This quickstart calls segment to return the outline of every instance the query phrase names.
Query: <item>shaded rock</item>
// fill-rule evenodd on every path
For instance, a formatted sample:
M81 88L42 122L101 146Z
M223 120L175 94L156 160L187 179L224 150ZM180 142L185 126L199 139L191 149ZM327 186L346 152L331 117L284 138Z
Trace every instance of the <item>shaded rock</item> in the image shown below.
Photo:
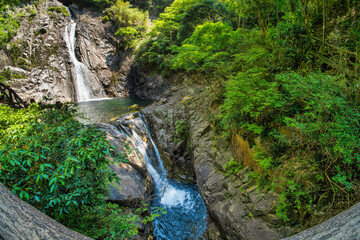
M293 236L285 239L288 240L300 240L304 239L315 240L327 240L350 239L360 239L360 228L358 227L360 223L360 214L359 216L360 208L360 202L352 207L316 226L308 229Z
M120 154L126 154L128 162L116 163L111 167L120 179L120 184L113 182L109 185L109 190L107 198L108 201L116 202L131 207L140 207L142 203L149 203L151 194L153 190L153 185L152 180L147 171L145 160L142 155L133 149L130 154L126 148L130 148L132 146L126 136L116 124L108 123L100 123L95 125L107 134L107 138L111 145L115 147ZM129 114L124 117L123 121L126 122L134 115ZM120 117L117 121L121 121Z
M171 156L176 154L176 159L172 158L171 168L174 169L177 164L192 164L191 170L196 174L196 183L212 217L219 228L223 239L277 239L286 236L288 229L280 228L277 219L270 217L274 212L277 199L276 194L271 192L267 193L259 192L254 184L248 180L247 173L250 169L246 167L235 176L225 176L223 166L231 160L236 159L236 155L229 143L217 139L207 118L211 103L211 93L204 91L198 84L190 87L177 87L176 94L172 94L166 101L160 101L144 109L143 112L151 128L160 130L153 131L159 148ZM187 144L185 152L182 144L174 144L176 133L176 120L186 120L189 125L189 133L185 141Z
M130 165L125 163L122 163L111 166L111 167L115 172L120 179L120 184L114 182L110 184L110 188L109 193L107 199L109 201L116 202L126 206L137 207L141 207L142 203L148 202L150 198L150 193L149 189L150 187L148 184L149 179L144 179L142 175L135 169Z

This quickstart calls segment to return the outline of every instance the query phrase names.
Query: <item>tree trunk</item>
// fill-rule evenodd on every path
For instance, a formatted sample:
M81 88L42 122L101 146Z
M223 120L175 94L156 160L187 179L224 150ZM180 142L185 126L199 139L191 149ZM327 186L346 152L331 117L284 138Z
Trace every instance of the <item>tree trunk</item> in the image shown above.
M303 231L294 236L282 240L301 240L305 239L310 240L327 240L350 239L360 239L360 230L359 226L360 222L360 214L359 216L360 208L360 202L349 209L343 212L316 226Z
M46 239L57 240L91 240L91 238L86 237L74 231L69 229L57 222L27 203L21 200L0 183L0 239L11 240L42 240Z
M323 0L323 39L321 40L325 41L325 35L326 21L326 13L325 4L325 0Z

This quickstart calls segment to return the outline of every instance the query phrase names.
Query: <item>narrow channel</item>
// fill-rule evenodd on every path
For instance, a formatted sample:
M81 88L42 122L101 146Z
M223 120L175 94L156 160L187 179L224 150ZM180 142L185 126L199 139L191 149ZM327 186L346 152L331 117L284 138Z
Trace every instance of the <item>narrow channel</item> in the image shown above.
M117 123L139 152L144 156L148 171L153 179L155 188L151 204L153 212L158 208L164 208L166 213L155 219L153 223L154 229L153 236L157 239L165 240L202 239L207 227L207 213L206 206L196 186L192 184L181 182L168 178L166 170L164 167L159 151L152 138L149 130L142 116L138 119L134 119L133 124L136 126L126 126L117 121Z

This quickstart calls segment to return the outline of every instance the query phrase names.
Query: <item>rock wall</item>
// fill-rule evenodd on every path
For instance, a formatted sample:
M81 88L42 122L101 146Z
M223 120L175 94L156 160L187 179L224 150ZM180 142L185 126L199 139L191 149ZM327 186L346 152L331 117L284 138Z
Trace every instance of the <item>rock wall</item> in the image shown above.
M52 11L48 9L64 7L57 0L50 0L39 3L38 7L31 5L21 9L17 9L17 11L23 11L24 15L16 35L8 46L7 54L11 62L10 72L17 75L9 83L14 90L25 100L28 101L32 98L37 101L41 101L44 96L61 101L71 101L74 97L74 91L72 79L69 74L70 70L69 59L68 53L65 42L63 39L63 33L66 25L69 21L69 17L60 12ZM17 67L13 72L13 67Z
M70 8L75 15L77 24L77 41L76 54L79 61L85 64L85 65L98 79L101 83L109 97L126 96L128 92L125 86L127 77L129 73L133 58L130 52L127 52L123 50L116 49L116 45L118 45L118 40L114 38L114 34L117 30L112 26L111 22L102 22L102 17L99 13L84 9L80 9L75 5L71 5Z
M216 235L216 231L209 234L208 239L279 239L288 235L291 230L284 227L280 219L276 217L275 210L277 199L277 193L257 189L256 184L252 182L249 173L250 168L245 168L235 176L231 175L227 176L224 165L231 160L236 160L236 155L229 143L217 138L208 119L210 115L211 104L214 97L209 89L205 89L201 86L195 86L187 87L192 84L184 78L182 86L175 86L163 94L167 97L144 109L143 111L151 128L158 145L171 160L171 164L168 164L168 171L174 175L180 177L186 172L193 171L196 176L196 183L212 217L222 233L221 237ZM179 137L178 121L186 122L186 138Z
M64 39L65 27L70 23L70 18L64 5L56 0L39 1L38 6L30 5L15 10L23 12L21 24L16 35L6 49L0 51L0 67L9 69L13 76L9 83L14 90L26 101L33 99L38 102L45 97L50 98L53 102L58 101L65 102L76 101L74 67L70 60L69 52ZM100 14L79 8L75 5L70 5L70 9L77 24L76 33L76 51L77 59L83 63L95 76L89 80L97 82L91 85L102 87L109 97L126 96L128 92L125 86L132 62L131 53L116 51L117 41L114 37L114 30L110 22L102 23Z

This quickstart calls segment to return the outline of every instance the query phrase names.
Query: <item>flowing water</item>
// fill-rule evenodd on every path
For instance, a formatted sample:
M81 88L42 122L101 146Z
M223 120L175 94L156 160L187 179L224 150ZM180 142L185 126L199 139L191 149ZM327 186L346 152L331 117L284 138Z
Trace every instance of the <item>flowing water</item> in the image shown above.
M139 152L144 156L149 174L151 175L154 181L154 194L152 204L152 210L159 208L165 209L167 213L162 215L154 220L153 224L154 228L153 234L156 239L173 240L203 239L203 235L207 226L207 212L205 204L195 185L179 182L168 178L158 150L151 137L149 130L142 118L133 120L134 126L129 127L121 124L121 121L117 122Z
M139 153L143 155L146 162L148 172L153 179L154 185L154 192L152 197L151 210L156 213L156 209L162 208L167 212L153 221L153 236L159 240L189 240L202 239L207 227L207 210L204 202L195 185L177 181L168 178L159 151L151 137L151 134L147 126L142 117L123 120L119 118L114 123L121 132L127 136ZM149 105L152 101L133 98L119 98L115 99L92 101L77 103L78 111L88 119L80 120L86 123L93 123L107 121L114 117L118 116L131 110L130 105L137 104L143 106Z
M106 98L106 95L102 89L101 85L99 81L95 75L82 63L77 60L75 53L75 45L76 37L75 39L76 23L72 18L70 10L68 9L71 21L65 28L65 33L64 35L66 44L69 51L70 59L74 66L75 84L77 99L78 102L88 101L93 99L102 98ZM90 83L89 79L93 79Z
M153 222L154 230L153 235L155 239L164 240L179 240L202 239L207 226L207 212L205 204L198 191L195 185L175 181L168 178L158 150L151 137L150 132L142 118L132 121L133 127L129 127L117 122L125 135L126 134L135 147L144 157L147 165L147 169L154 181L154 193L151 206L153 212L160 208L164 209L167 213L156 218ZM94 79L97 79L84 64L78 61L75 54L75 34L76 24L72 18L70 24L65 29L65 39L71 60L74 65L74 69L79 113L83 115L86 119L79 119L86 123L94 123L108 120L129 111L129 106L136 104L143 106L150 102L132 98L128 98L108 99L95 101L93 100L106 97L101 87Z
M132 106L136 105L139 107L146 107L154 101L132 97L121 97L123 98L101 99L83 102L79 102L76 104L78 108L78 113L86 118L79 118L80 121L86 124L92 123L105 122L109 121L114 118L126 113L133 111Z

